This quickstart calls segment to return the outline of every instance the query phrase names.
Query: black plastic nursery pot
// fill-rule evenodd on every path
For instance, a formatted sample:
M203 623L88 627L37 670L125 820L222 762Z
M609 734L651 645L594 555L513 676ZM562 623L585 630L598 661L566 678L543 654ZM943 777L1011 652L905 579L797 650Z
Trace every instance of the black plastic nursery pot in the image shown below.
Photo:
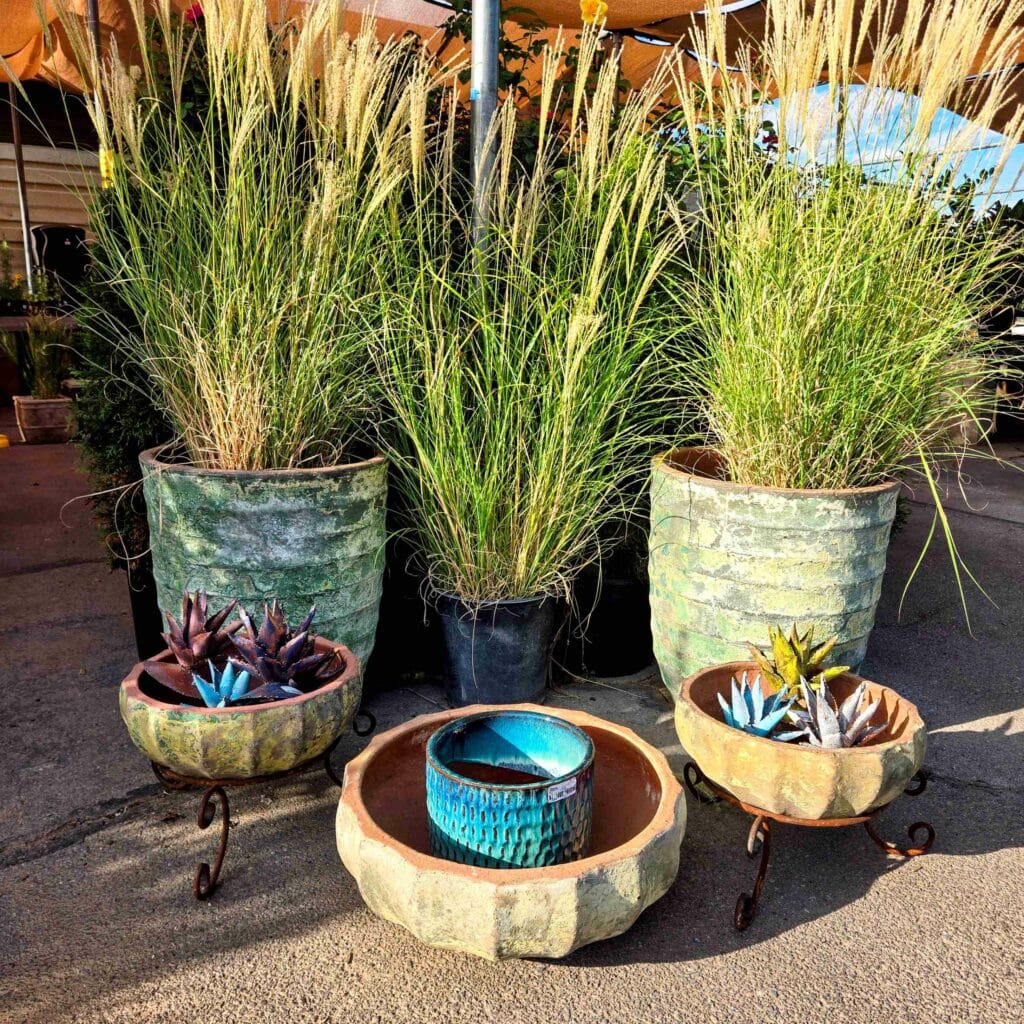
M470 605L455 595L438 594L436 603L444 639L443 666L446 694L450 705L535 703L544 699L550 673L551 657L560 619L561 604L549 596L515 599Z

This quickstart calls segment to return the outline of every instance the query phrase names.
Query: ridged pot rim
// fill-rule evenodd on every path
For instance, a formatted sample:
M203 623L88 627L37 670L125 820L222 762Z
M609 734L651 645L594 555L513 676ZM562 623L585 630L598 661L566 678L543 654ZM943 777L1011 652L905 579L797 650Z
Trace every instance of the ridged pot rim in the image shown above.
M151 709L162 712L169 711L213 717L243 713L251 714L275 709L296 707L313 699L352 685L359 677L359 659L347 646L317 637L314 642L316 648L320 650L331 649L341 656L346 666L341 674L329 683L314 690L281 700L264 703L217 708L167 703L142 692L140 685L141 677L146 673L145 662L136 663L121 684L121 688L127 698L144 704ZM147 660L173 663L175 659L171 650L167 648L155 657Z
M900 481L894 480L864 487L831 489L795 488L783 488L741 483L679 468L671 463L672 458L683 452L704 453L720 457L719 451L712 446L682 446L658 454L651 459L654 472L659 470L682 478L691 479L714 489L729 492L741 491L783 496L829 498L847 498L879 495L899 490L902 486Z
M347 763L339 806L344 805L356 816L363 839L375 841L396 852L406 861L420 868L428 868L469 880L491 883L497 887L518 886L525 883L571 879L639 854L660 836L670 831L675 825L677 801L682 797L682 787L673 774L663 753L649 744L628 728L583 712L562 709L545 709L535 704L526 703L515 705L476 705L419 716L375 737L361 753ZM643 756L657 777L661 788L661 796L650 821L624 844L581 859L547 867L507 869L471 866L433 856L407 845L382 829L367 809L361 795L362 778L377 755L391 743L399 742L408 735L427 730L431 731L454 718L491 710L509 709L545 712L557 710L556 717L562 717L581 728L590 727L610 732L631 745Z
M139 461L142 466L158 474L169 473L185 476L222 478L234 480L256 480L279 479L293 480L330 478L385 464L387 460L382 454L356 462L323 467L305 467L289 469L247 470L211 469L200 467L187 463L167 462L158 456L167 446L161 445L143 451L139 456Z
M22 404L71 404L74 400L68 396L57 396L53 398L40 398L29 395L13 395L12 398L15 403Z
M742 672L760 674L759 666L753 661L738 661L706 667L691 675L683 682L680 692L680 700L706 723L710 723L716 733L725 740L741 737L758 745L777 749L781 747L797 756L832 757L836 756L870 758L884 751L906 746L925 726L916 706L892 688L847 671L836 678L852 681L855 687L861 682L866 682L894 698L907 715L907 726L903 737L865 745L845 748L824 748L805 743L785 742L755 735L730 726L722 719L705 711L691 696L691 689L713 673L722 673L727 685L718 692L727 695L728 683L734 676L740 678Z
M540 792L577 777L593 766L596 751L593 741L583 730L557 715L514 709L502 709L481 712L457 718L438 728L427 743L426 754L428 766L437 773L465 788L483 791L516 792ZM436 748L449 730L499 716L506 717L543 718L567 732L572 731L580 733L585 743L586 755L580 763L570 770L559 775L530 782L507 784L485 782L460 774L437 758Z

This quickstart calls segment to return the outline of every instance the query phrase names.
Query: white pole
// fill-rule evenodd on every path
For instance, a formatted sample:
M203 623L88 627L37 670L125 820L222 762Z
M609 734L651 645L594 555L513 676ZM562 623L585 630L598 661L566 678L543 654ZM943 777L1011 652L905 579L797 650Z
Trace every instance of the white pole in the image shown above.
M25 174L19 112L17 106L17 93L13 82L8 82L8 89L17 189L18 193L26 276L26 284L29 295L34 294L34 257L26 179Z

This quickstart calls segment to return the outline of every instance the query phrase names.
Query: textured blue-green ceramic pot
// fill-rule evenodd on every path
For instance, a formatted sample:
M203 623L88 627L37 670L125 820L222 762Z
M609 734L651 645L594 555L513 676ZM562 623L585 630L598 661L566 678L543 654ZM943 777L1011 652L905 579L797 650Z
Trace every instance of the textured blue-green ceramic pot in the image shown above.
M583 858L588 853L591 831L594 759L594 745L585 732L562 719L534 712L512 710L484 712L455 720L438 730L427 743L426 790L431 849L435 856L465 864L495 868L529 868L555 865Z

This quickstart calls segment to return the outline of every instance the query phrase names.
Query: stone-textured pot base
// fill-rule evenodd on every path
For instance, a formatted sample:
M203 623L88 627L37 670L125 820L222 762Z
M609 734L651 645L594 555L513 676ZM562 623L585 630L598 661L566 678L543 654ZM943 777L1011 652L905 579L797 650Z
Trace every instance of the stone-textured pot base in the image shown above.
M663 755L629 730L587 714L526 704L514 708L556 715L582 728L596 745L591 854L582 860L546 868L486 869L457 864L430 856L425 794L425 749L433 731L457 717L493 709L482 705L423 716L379 736L347 766L337 818L337 844L342 861L355 878L369 908L387 920L400 924L428 945L471 953L491 960L522 957L559 958L586 944L626 932L645 908L664 895L676 877L686 817L685 798Z

